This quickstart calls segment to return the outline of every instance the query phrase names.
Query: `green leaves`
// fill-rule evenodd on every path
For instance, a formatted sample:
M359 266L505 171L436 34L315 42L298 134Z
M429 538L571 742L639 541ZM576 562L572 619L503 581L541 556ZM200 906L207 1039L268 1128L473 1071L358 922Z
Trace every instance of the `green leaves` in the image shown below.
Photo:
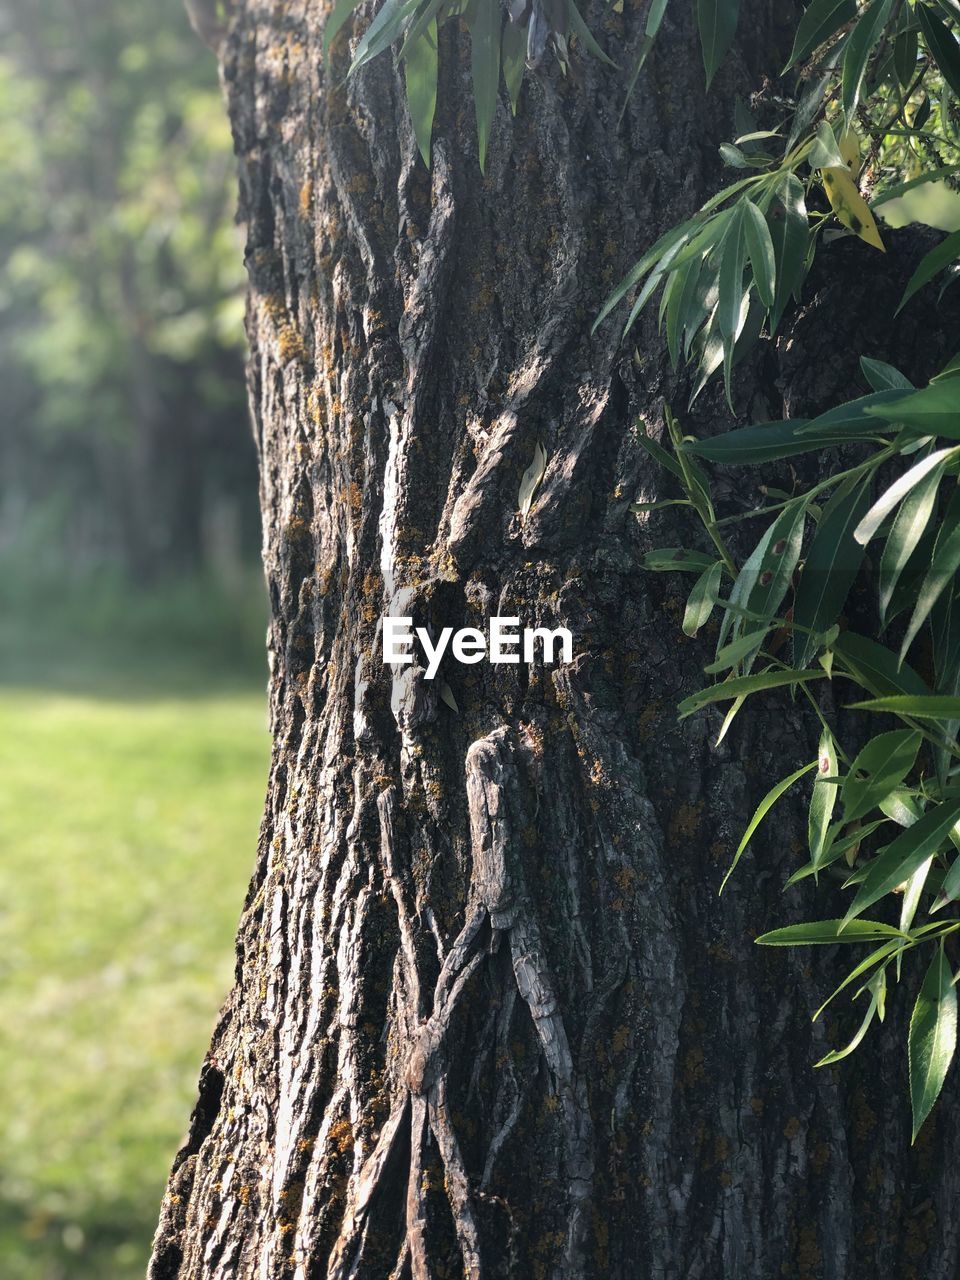
M841 404L811 420L803 430L801 434L814 436L822 440L828 438L846 442L875 439L880 431L890 432L892 428L878 421L882 410L889 404L904 399L898 389L884 389Z
M753 272L753 277L761 302L768 308L772 308L775 298L776 264L774 244L767 222L757 206L749 201L745 201L743 207L743 229L748 256Z
M960 231L955 231L949 235L938 245L924 256L908 282L898 308L899 311L917 292L940 272L960 257Z
M496 108L500 69L501 24L502 16L500 5L492 0L473 0L466 16L471 38L471 68L476 116L480 170L485 173L487 146Z
M843 783L841 798L845 823L862 818L885 799L903 780L912 768L918 752L921 739L918 733L908 730L880 734L869 741L857 755Z
M894 714L916 720L932 720L948 722L954 719L960 719L960 697L940 695L891 695L850 704L852 709Z
M930 5L918 2L914 9L928 48L935 60L944 79L955 97L960 97L960 48L955 37ZM956 19L955 12L952 16Z
M716 604L723 567L722 562L718 561L703 572L696 582L687 601L681 628L686 636L693 637L709 618Z
M323 51L325 58L329 53L330 47L335 37L343 27L360 2L360 0L338 0L325 23L323 33Z
M858 943L884 940L901 936L898 930L889 925L871 920L859 919L847 923L836 918L822 921L794 924L765 933L756 939L756 944L770 946L829 945L841 943Z
M591 55L611 67L616 68L617 64L605 53L596 40L579 11L574 0L567 0L568 17L571 31L575 34Z
M759 939L765 946L861 942L879 944L841 983L869 1000L861 1025L846 1047L827 1054L818 1065L838 1062L857 1049L874 1019L883 1019L888 980L900 981L904 960L916 949L938 948L943 967L928 974L910 1048L915 1131L938 1093L956 1036L956 1002L941 940L960 929L960 919L930 914L960 899L960 448L960 357L921 390L886 362L864 356L860 367L871 390L812 419L753 423L697 440L684 436L671 417L671 454L653 442L643 444L684 491L636 508L694 512L713 547L705 552L650 552L646 567L697 573L683 616L683 632L694 636L716 609L721 618L715 658L704 671L719 682L688 695L678 706L680 719L720 703L728 709L718 741L753 694L789 688L798 713L810 703L822 727L818 759L770 785L742 835L728 877L772 808L808 772L815 771L806 822L808 855L787 882L838 874L846 861L849 908L844 918L775 930ZM630 296L626 333L655 294L671 363L690 366L694 394L721 371L729 404L734 366L761 333L775 335L819 248L836 237L821 206L809 217L805 194L820 180L838 222L881 251L881 233L858 185L862 157L883 188L872 203L880 205L959 173L960 0L809 0L795 31L790 61L803 82L796 105L760 121L739 112L734 139L719 148L738 178L650 249L606 301L601 318ZM846 628L847 599L858 579L877 586L881 626L906 618L894 648ZM696 0L708 84L733 38L739 4ZM900 305L960 259L960 232L954 232L917 264ZM717 487L727 509L722 514L705 464L759 468L756 502L740 482ZM763 531L739 569L725 530L762 518ZM822 463L816 483L804 482L811 469L773 464L851 444ZM932 643L922 660L929 684L904 660L915 640L928 629ZM832 716L838 701L864 714L839 723L856 738L847 755ZM640 65L663 16L667 0L653 0ZM861 917L875 904L899 915L900 929ZM824 698L817 680L852 683ZM892 715L877 734L868 716ZM793 644L792 668L782 661L785 641Z
M842 485L823 512L816 535L807 555L805 567L795 596L794 623L803 630L794 634L795 666L805 667L817 648L816 636L824 632L835 623L844 605L863 558L864 548L853 536L869 505L871 476L863 480L854 478Z
M895 199L916 188L931 182L938 182L945 178L952 177L957 171L958 165L948 165L932 168L917 176L889 187L885 187L881 192L875 193L870 203L870 208L875 209L890 201Z
M887 389L841 405L811 420L797 419L738 428L708 440L684 441L684 451L714 462L730 465L755 464L822 450L825 446L877 440L882 433L892 433L895 428L880 419L874 409L903 398L899 389Z
M813 0L806 9L798 25L792 53L785 69L789 69L804 59L837 32L843 26L856 16L856 0Z
M721 884L721 892L738 864L742 855L759 826L777 800L797 781L808 772L817 767L817 761L813 761L777 783L767 794L760 803L742 837L730 866Z
M732 42L736 31L739 11L739 0L697 0L697 17L708 89Z
M640 73L652 48L664 17L669 0L652 0L647 13L643 37L641 41L638 54L628 84L620 117L621 121L628 102Z
M810 167L816 169L842 169L847 165L837 141L834 130L826 121L822 121L818 128L809 157Z
M360 39L351 64L350 73L354 73L364 65L385 50L401 35L405 23L413 14L417 6L418 0L385 0L383 4Z
M641 561L642 568L658 572L678 571L702 573L713 565L713 557L700 552L688 551L681 548L665 548L646 553Z
M920 433L941 435L953 439L960 439L960 379L947 378L932 382L926 387L905 395L894 396L883 401L876 400L864 410L870 416L894 423L901 423Z
M824 678L826 672L814 670L782 670L768 670L754 675L733 678L701 690L685 699L678 706L679 718L683 719L714 702L727 700L764 690L796 684L801 684Z
M511 107L512 114L516 116L519 101L519 97L525 66L527 37L524 28L511 21L507 21L503 27L501 46L501 65Z
M901 576L920 548L921 540L929 541L925 536L936 504L939 485L943 474L945 463L941 460L911 490L897 512L883 548L879 574L879 601L881 622L886 623Z
M619 284L604 303L594 328L636 287L641 287L623 329L626 334L661 285L660 323L665 329L673 365L685 360L699 367L693 399L709 378L722 366L728 402L732 366L757 338L765 320L773 333L791 296L797 293L805 275L811 238L803 186L791 168L743 177L708 201L695 216L660 238ZM727 147L726 154L740 166L763 164L745 150L751 145L749 133L743 137L744 150ZM757 131L757 137L778 136L769 131Z
M844 920L851 921L872 905L909 878L925 859L938 851L947 839L950 831L960 817L960 803L954 801L937 804L929 810L914 824L906 829L871 862L866 875Z
M872 0L850 34L845 47L842 66L842 106L847 123L851 124L859 101L870 56L890 15L893 0Z
M893 59L896 76L900 88L908 87L916 73L919 44L918 32L913 26L905 30L901 30L894 41Z
M420 152L425 164L429 167L433 124L437 100L438 58L437 45L437 23L433 18L424 33L405 46L404 68L408 107Z
M755 552L744 566L737 580L737 597L750 612L764 620L751 628L744 622L744 629L763 632L773 620L788 590L800 556L806 513L806 501L799 500L787 505L763 536Z
M913 384L895 367L885 362L861 355L860 363L863 374L874 391L893 390L913 390Z
M882 1022L884 1014L884 1004L886 992L886 972L884 966L869 980L864 989L870 993L870 1002L860 1026L852 1039L843 1049L830 1052L815 1064L817 1068L834 1064L847 1057L859 1047L875 1017L878 1013Z
M771 333L776 331L790 297L797 291L803 280L810 241L810 231L803 186L794 173L788 172L774 190L767 215L775 261L775 288L773 304L770 309L769 324Z
M808 815L808 843L812 865L817 869L821 863L829 843L831 820L837 797L837 754L833 736L828 728L824 728L818 748L817 773L813 788Z
M736 429L710 439L684 442L685 451L710 461L728 465L743 465L776 460L821 449L825 442L820 439L808 440L800 435L800 430L809 423L805 418L788 421L762 424Z
M854 532L855 540L864 545L874 537L885 519L909 492L934 470L941 474L946 463L954 454L954 450L944 449L927 456L915 464L902 476L884 491L860 522Z
M847 862L852 899L844 919L794 925L762 935L763 945L806 945L861 942L882 944L848 973L831 998L860 979L869 1005L856 1033L844 1047L826 1054L817 1065L837 1063L857 1049L875 1018L883 1019L888 980L900 981L905 956L960 929L960 921L932 915L960 897L960 647L960 486L938 525L935 518L940 487L960 469L960 446L935 448L937 434L960 435L960 361L954 361L929 387L916 391L897 368L866 358L861 367L873 391L809 421L771 423L738 429L708 440L690 440L667 410L672 455L650 438L641 443L678 481L686 496L662 500L694 509L720 556L669 549L648 554L649 567L698 572L684 615L684 631L692 636L717 607L722 613L716 660L704 670L728 677L685 698L677 707L681 719L717 703L730 704L719 739L751 695L788 687L814 705L822 725L818 757L770 786L743 832L721 890L774 806L805 774L816 771L806 820L809 859L789 877L788 886ZM756 516L752 510L718 520L708 473L693 460L735 465L764 464L831 443L875 444L873 454L793 497L779 488L765 488L773 517L739 571L721 537L723 526ZM911 1051L915 1127L919 1127L937 1095L955 1041L956 999L938 971L939 989L928 976ZM841 613L869 542L881 538L880 601L885 617L913 607L900 656L872 638L842 629ZM847 758L824 714L831 701L818 698L814 681L848 679L872 697L853 703L853 709L896 716L902 725L868 738L844 774ZM744 205L729 216L725 236L740 236L733 280L767 252ZM926 620L932 620L934 693L902 656ZM862 918L865 911L897 894L900 927ZM898 456L909 461L871 504L871 488ZM777 657L784 635L793 635L794 668L782 667ZM718 595L724 572L734 580L727 600ZM817 530L803 553L808 515ZM764 654L765 670L750 671L759 654ZM822 510L820 491L833 493ZM929 922L913 925L923 910Z
M921 696L930 693L922 678L907 664L901 662L891 650L871 639L850 631L840 633L833 647L844 667L857 682L878 697L898 696L902 695Z
M957 997L951 970L941 943L927 971L911 1017L908 1044L911 1098L913 1117L912 1140L915 1141L941 1090L956 1049L957 1027Z
M901 658L905 655L922 625L926 620L940 595L953 580L960 565L960 489L954 491L953 497L937 534L931 562L918 591L912 616L901 646Z
M467 0L462 4L448 4L441 0L384 0L357 45L350 68L351 75L396 43L402 42L400 57L404 64L408 106L419 150L426 164L430 163L431 138L437 103L438 65L438 28L448 21L464 21L470 33L472 93L476 118L479 165L484 173L502 73L512 112L516 113L525 66L535 66L549 42L565 74L569 72L568 36L575 36L579 49L612 67L616 65L601 48L583 18L575 0L563 0L545 9L538 6L538 46L534 57L530 45L530 12L505 22L501 0ZM324 56L328 56L331 43L358 6L359 0L337 0L324 29ZM656 8L661 18L667 0L657 0Z
M746 260L746 240L744 230L744 204L739 204L735 207L720 248L719 291L717 306L717 319L722 340L724 380L728 403L730 402L730 378L735 344L746 318L746 305L750 299L743 286L743 276Z

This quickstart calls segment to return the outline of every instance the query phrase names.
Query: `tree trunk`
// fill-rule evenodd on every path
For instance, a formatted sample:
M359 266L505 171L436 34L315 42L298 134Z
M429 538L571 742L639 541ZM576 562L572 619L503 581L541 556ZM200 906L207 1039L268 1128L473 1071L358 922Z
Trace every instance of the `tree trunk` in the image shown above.
M720 185L717 144L733 136L733 102L782 66L794 13L780 0L745 0L740 46L707 98L689 6L677 3L619 128L624 79L591 59L565 80L553 66L527 79L516 120L501 102L484 179L478 170L465 38L446 28L432 171L419 160L392 54L345 83L350 41L341 36L323 70L321 5L241 0L223 56L248 231L250 390L259 449L271 624L273 761L257 866L239 929L237 975L201 1076L199 1105L171 1176L150 1270L152 1280L680 1277L952 1277L956 1272L958 1174L942 1160L956 1138L956 1110L947 1104L912 1151L901 1026L886 1026L859 1062L815 1074L811 1063L845 1033L850 1016L809 1021L840 972L835 956L759 952L751 939L798 913L832 914L806 887L785 900L780 888L801 847L803 815L788 806L719 901L716 890L752 806L773 779L815 751L814 729L775 695L716 749L716 718L676 721L675 701L700 683L707 645L679 635L680 585L637 568L645 548L691 540L681 519L642 526L628 504L666 488L632 433L639 413L655 428L673 384L651 322L622 349L616 322L589 333L602 299L644 247ZM382 615L412 615L419 626L484 626L494 613L573 631L576 655L568 666L444 665L438 680L380 661ZM849 394L840 362L827 358L815 379L789 342L784 361L768 346L738 380L743 414L774 417L806 393ZM591 16L600 40L628 63L643 21L630 3L624 15L595 4ZM539 442L549 459L532 511L521 520L517 492ZM725 415L708 395L700 421Z

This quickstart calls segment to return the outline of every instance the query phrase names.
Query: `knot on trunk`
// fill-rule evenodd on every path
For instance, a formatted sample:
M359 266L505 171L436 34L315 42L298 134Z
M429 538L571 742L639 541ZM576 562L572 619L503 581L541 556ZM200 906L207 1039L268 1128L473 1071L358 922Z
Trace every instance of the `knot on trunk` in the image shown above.
M438 1025L435 1019L431 1018L421 1026L410 1054L406 1070L406 1082L412 1094L421 1096L426 1095L444 1072L443 1052L443 1037L445 1028Z
M471 745L466 756L466 782L473 860L473 885L478 898L489 914L492 927L501 931L511 928L517 917L520 903L522 882L514 841L508 797L518 786L516 761L510 731L506 728L500 728Z

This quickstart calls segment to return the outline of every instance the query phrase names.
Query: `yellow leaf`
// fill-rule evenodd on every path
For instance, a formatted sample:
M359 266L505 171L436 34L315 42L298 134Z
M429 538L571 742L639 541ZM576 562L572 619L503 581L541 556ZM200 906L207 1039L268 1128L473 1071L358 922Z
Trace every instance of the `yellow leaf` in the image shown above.
M885 248L875 220L869 208L861 195L851 174L846 167L830 167L821 170L821 177L831 206L839 221L867 243L883 252Z
M859 137L853 128L848 128L843 134L839 141L839 152L850 170L855 171L859 170L861 150Z

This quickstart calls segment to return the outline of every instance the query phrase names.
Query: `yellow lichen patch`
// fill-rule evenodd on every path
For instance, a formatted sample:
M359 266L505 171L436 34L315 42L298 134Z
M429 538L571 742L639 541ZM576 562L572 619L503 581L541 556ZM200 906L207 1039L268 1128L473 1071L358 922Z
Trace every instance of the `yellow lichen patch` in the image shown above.
M293 517L285 526L283 532L284 540L288 543L297 543L302 541L309 537L310 532L310 528L306 521L298 517Z
M700 827L704 808L703 802L698 802L694 804L685 804L680 806L671 818L668 829L668 844L675 846L695 835Z
M810 1224L805 1224L797 1230L796 1262L798 1269L797 1273L801 1280L814 1280L822 1274L822 1257L817 1238L816 1227Z
M937 1216L931 1202L928 1201L925 1207L912 1215L908 1222L906 1233L905 1253L914 1260L922 1258L929 1250L930 1242L936 1238L937 1230Z
M875 1113L868 1103L862 1089L858 1088L854 1093L853 1101L854 1128L857 1139L862 1140L871 1137L877 1126L877 1118Z
M325 413L322 384L317 384L311 388L307 395L306 408L309 419L318 427L324 425Z
M354 195L365 195L370 193L373 188L373 183L370 175L364 172L353 174L345 184L345 188L348 193Z
M614 881L620 890L624 893L629 893L634 887L637 881L637 875L636 871L629 867L623 866L614 875Z
M612 1046L614 1053L621 1053L629 1046L631 1038L631 1027L623 1025L615 1030L612 1039Z
M725 963L731 962L734 958L729 949L720 944L712 943L707 945L707 954L714 960L718 962Z
M652 734L657 723L661 717L663 706L663 700L655 700L645 707L638 718L638 729L641 740L647 740Z
M306 347L302 336L291 322L285 322L277 331L277 351L280 362L285 365L295 360L302 363L307 357Z
M721 840L717 840L712 843L709 848L709 853L711 858L714 862L724 864L730 861L732 854L731 846L728 843Z
M352 1128L348 1120L344 1118L332 1125L328 1135L328 1144L337 1155L344 1155L352 1150L354 1141Z
M694 1046L687 1051L684 1057L682 1075L684 1084L689 1087L705 1079L704 1059L703 1050L698 1046Z

